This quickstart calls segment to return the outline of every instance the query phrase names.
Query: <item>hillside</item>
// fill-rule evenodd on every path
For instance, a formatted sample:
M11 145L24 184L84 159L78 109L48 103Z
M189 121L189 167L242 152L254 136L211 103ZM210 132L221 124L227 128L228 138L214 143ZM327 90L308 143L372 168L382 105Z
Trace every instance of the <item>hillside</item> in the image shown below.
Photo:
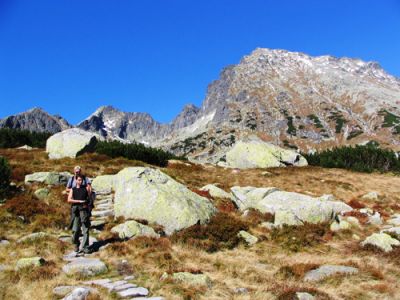
M359 173L338 169L327 169L315 167L256 169L240 170L181 162L171 162L168 167L157 169L207 199L219 210L208 225L195 225L170 236L163 236L161 226L138 219L143 225L147 224L162 236L158 238L140 237L128 240L119 240L109 229L126 221L123 217L109 218L104 228L91 229L91 234L102 245L109 244L87 257L97 258L106 264L107 272L90 278L67 275L62 270L67 263L62 257L73 249L68 237L71 232L65 229L69 221L69 208L62 193L64 187L42 183L24 184L25 175L40 171L71 172L75 165L81 165L88 176L92 178L107 174L115 174L127 167L150 166L140 162L94 154L86 154L75 159L49 160L43 150L32 150L0 149L0 155L8 157L12 170L12 181L17 185L0 208L0 240L7 240L9 244L2 241L0 259L0 299L53 299L53 289L58 286L67 285L78 286L90 279L111 278L114 282L129 276L135 276L129 282L148 289L153 296L162 296L166 299L294 299L297 292L309 293L319 299L399 299L399 246L387 253L375 247L362 247L360 243L372 234L389 227L400 210L400 178L389 173ZM275 187L282 191L293 192L315 197L329 194L355 208L351 215L358 220L360 226L352 226L336 231L329 225L333 222L273 228L264 224L274 219L272 215L251 209L246 212L239 210L230 199L212 196L199 189L208 184L216 184L226 192L230 192L232 187ZM345 276L335 275L317 282L305 281L304 277L307 272L324 265L336 265L357 268L357 274ZM42 256L48 263L31 271L16 271L12 268L21 257ZM172 275L182 271L208 276L207 285L195 285L179 281ZM90 299L120 299L118 293L96 285L98 295L92 294ZM258 238L258 242L252 245L236 238L236 231L244 229ZM45 232L49 236L33 241L17 242L21 238L33 232ZM46 199L38 200L32 195L38 188L47 188L51 191ZM380 214L383 223L376 222L376 211ZM363 213L366 207L375 214ZM99 194L99 202L104 197Z

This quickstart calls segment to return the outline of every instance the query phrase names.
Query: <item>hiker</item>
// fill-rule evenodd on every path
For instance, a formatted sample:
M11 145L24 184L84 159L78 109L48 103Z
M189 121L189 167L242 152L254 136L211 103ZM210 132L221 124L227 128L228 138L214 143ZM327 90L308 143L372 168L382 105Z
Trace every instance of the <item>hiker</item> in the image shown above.
M73 233L72 241L75 246L75 252L78 253L80 252L80 243L79 239L82 230L83 236L83 242L82 240L83 247L82 251L86 254L90 253L89 244L90 213L89 206L90 199L89 194L87 188L83 184L84 177L79 174L75 176L75 187L71 188L69 192L68 199L68 203L72 203L71 210L71 222L70 227Z
M92 192L91 183L90 179L83 175L82 174L80 166L75 166L74 169L74 176L73 176L69 179L66 187L66 191L69 192L70 190L71 189L76 186L76 176L78 175L82 175L83 177L83 180L82 185L86 187L89 194L90 196Z

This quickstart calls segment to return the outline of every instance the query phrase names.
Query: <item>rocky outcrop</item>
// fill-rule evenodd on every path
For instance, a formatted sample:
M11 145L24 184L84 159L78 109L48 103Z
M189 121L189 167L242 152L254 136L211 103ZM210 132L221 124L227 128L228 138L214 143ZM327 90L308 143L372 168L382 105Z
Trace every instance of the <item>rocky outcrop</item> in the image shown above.
M254 168L265 168L291 166L306 166L307 162L305 158L295 151L282 148L269 143L266 143L257 139L258 140L240 141L233 146L225 155L226 159L226 163L220 163L221 166L243 169Z
M26 175L25 178L25 184L37 183L41 183L49 185L66 185L68 181L72 176L72 174L67 172L37 172L35 173Z
M56 133L66 129L70 128L71 126L66 120L61 117L57 115L51 115L39 108L34 108L25 112L18 114L10 116L0 120L0 128L5 128L20 129L32 131L37 132L43 132Z
M285 224L290 225L300 225L305 222L312 223L329 222L338 214L350 211L353 209L344 202L329 200L330 197L324 196L317 198L298 193L281 191L274 187L266 188L244 187L232 187L231 190L234 197L234 202L241 211L251 208L256 209L263 213L267 212L275 215L274 226L280 226Z
M358 273L359 272L357 268L345 266L335 265L324 265L314 270L312 270L306 273L304 277L304 281L313 282L317 282L327 278L331 276L338 275L344 276L345 275L353 275Z
M123 216L126 218L134 218L143 219L163 226L166 233L170 234L177 230L185 228L198 223L203 223L207 222L216 210L209 200L194 193L183 185L177 182L167 175L156 169L140 167L131 167L123 170L118 173L115 178L115 196L114 203L115 216Z
M79 155L84 153L93 151L99 139L98 135L82 130L76 128L72 128L61 132L54 135L49 138L46 143L46 151L49 155L49 159L60 159L66 157L74 158Z
M137 222L133 220L131 220L116 226L111 229L111 232L117 233L120 239L129 239L134 237L143 236L144 236L157 238L161 236L155 232L153 228L150 227Z

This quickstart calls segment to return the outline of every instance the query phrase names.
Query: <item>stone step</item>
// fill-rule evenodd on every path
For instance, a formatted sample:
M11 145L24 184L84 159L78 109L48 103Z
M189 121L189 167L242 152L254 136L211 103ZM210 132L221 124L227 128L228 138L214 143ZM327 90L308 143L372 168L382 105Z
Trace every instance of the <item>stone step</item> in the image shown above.
M106 219L93 219L95 220L91 220L91 225L92 227L96 227L104 225L108 222L107 221Z
M136 297L143 296L147 296L149 293L148 289L141 287L135 287L137 288L132 288L122 291L118 292L118 294L121 298Z
M105 204L96 205L94 210L104 210L104 208L110 209L113 208L113 205L109 203L103 203Z
M99 217L114 216L114 210L112 209L108 210L96 211L94 209L92 212L92 216L95 217Z
M112 200L102 200L98 201L95 201L94 203L95 205L106 204L111 204L113 203Z

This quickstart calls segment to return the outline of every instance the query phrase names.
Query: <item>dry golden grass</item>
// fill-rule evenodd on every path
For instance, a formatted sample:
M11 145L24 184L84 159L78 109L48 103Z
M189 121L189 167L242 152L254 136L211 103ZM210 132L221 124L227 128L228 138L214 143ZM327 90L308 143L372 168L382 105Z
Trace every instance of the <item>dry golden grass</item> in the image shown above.
M108 248L93 255L105 261L110 268L109 276L117 278L133 273L137 278L137 284L147 287L153 295L161 295L169 299L292 299L295 292L300 291L310 292L319 299L400 299L400 248L395 249L390 255L359 246L360 240L353 239L353 234L357 234L361 240L380 229L375 226L366 224L364 215L355 215L363 223L362 228L332 234L328 229L328 224L315 225L273 231L261 228L258 224L264 221L270 221L272 216L252 212L244 219L228 199L210 199L221 211L244 222L252 233L260 238L260 242L250 248L241 243L232 249L224 249L211 253L191 244L165 237L158 239L140 238L128 241L115 241ZM331 194L355 207L365 206L378 210L385 216L400 212L400 178L389 174L366 174L337 169L325 169L316 167L269 169L270 176L261 175L266 169L246 170L235 170L190 164L172 164L161 170L196 191L208 183L218 183L226 192L233 186L277 187L283 190L303 193L315 196ZM19 257L42 256L50 263L29 274L17 274L13 272L0 272L0 299L52 299L52 289L58 285L79 285L79 278L69 277L60 272L63 264L62 254L71 249L71 245L61 242L54 238L33 243L15 244L16 240L23 235L40 230L54 235L63 234L65 223L58 221L68 219L69 209L61 192L63 188L52 188L49 204L34 202L31 196L36 186L31 186L25 193L13 195L8 204L0 208L0 237L9 239L12 243L0 250L0 264L14 266ZM85 155L76 159L48 160L43 150L26 151L25 150L0 150L0 154L8 157L13 168L13 181L21 184L26 174L38 171L71 171L74 165L80 164L90 177L107 173L112 175L127 166L145 165L140 162L134 162L119 158L113 159L93 154ZM345 277L333 277L318 283L305 283L301 279L308 270L323 264L338 264L359 267L359 274ZM207 274L213 281L213 288L195 287L167 279L159 280L164 272L169 273L184 271ZM362 194L376 190L381 196L378 201L361 199ZM115 295L99 288L99 295L92 299L116 299ZM99 237L103 239L116 238L108 235L110 227L124 220L114 220ZM234 289L240 287L248 288L249 294L235 294ZM17 215L24 215L25 222Z

